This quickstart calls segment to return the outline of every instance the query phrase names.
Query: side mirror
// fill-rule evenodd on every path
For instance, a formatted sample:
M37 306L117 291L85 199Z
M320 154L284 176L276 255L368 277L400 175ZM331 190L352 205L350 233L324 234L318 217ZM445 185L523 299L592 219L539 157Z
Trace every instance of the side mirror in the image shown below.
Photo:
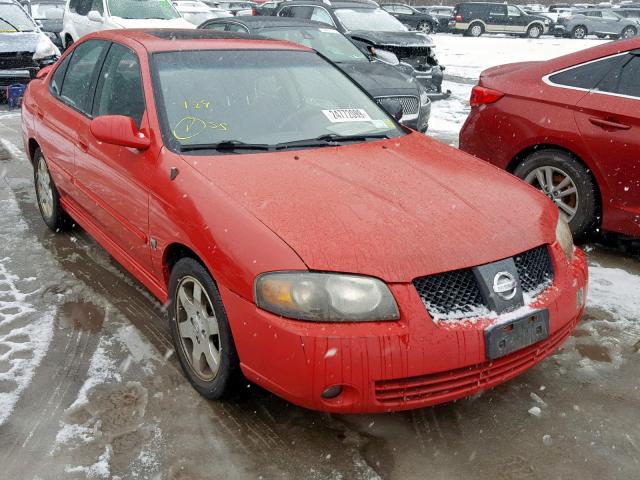
M383 62L393 66L396 66L400 64L398 57L393 53L388 51L379 49L371 48L371 52L374 57Z
M87 17L89 20L94 22L101 23L103 22L103 17L99 12L95 10L92 10L88 12Z
M149 148L150 144L150 140L143 133L139 131L133 119L130 117L118 115L103 115L95 118L90 124L90 130L93 136L98 140L104 143L142 150Z
M403 115L403 107L400 101L396 98L382 98L378 103L388 114L398 121L400 121Z

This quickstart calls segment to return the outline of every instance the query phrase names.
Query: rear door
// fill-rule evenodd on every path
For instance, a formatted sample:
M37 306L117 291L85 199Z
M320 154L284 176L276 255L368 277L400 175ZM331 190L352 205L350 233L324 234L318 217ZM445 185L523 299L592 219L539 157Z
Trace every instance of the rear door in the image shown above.
M606 224L617 222L614 215L622 213L627 220L631 214L640 220L640 50L637 55L625 54L621 65L612 70L599 84L597 89L591 91L578 103L575 115L578 127L588 149L603 171L611 199L612 214L604 219L604 229L615 228ZM640 222L636 227L640 235Z
M80 139L76 157L76 181L81 192L82 204L86 212L91 212L93 218L100 227L128 256L145 269L151 270L151 259L148 241L148 179L153 167L153 149L143 151L99 142L90 132L90 122L85 122L78 133ZM105 115L120 115L132 118L139 129L148 131L148 121L145 114L146 106L139 59L134 51L117 43L112 43L96 82L95 97L92 103L91 114L93 118Z
M507 6L500 4L490 4L487 18L485 20L487 24L486 29L487 32L500 33L508 33L509 31L507 11Z

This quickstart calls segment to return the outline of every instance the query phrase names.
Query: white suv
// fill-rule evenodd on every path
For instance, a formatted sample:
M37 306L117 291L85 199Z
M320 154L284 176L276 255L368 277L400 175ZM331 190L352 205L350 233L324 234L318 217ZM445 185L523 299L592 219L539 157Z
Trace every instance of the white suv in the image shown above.
M169 0L68 0L65 9L63 23L62 40L66 48L83 36L96 31L111 29L132 28L195 28L195 26L183 18L174 7Z

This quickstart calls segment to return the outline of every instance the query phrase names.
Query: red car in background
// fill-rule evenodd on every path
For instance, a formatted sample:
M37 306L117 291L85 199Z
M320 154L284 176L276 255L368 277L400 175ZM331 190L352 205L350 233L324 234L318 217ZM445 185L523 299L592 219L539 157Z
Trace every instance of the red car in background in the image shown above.
M502 383L527 370L554 351L575 328L585 305L587 274L584 253L574 248L570 230L550 201L510 175L421 134L402 127L342 71L309 48L282 41L202 30L119 30L94 33L73 44L53 69L44 70L29 86L23 101L22 124L25 148L33 165L37 199L44 222L55 232L73 222L79 224L168 307L171 332L178 357L189 381L200 394L213 400L227 394L241 373L251 380L300 406L335 412L377 412L415 408L456 399Z
M596 228L640 238L640 38L636 38L609 43L544 62L524 62L495 67L484 71L471 96L471 112L460 134L460 148L518 176L542 191L556 203L575 236L583 238Z

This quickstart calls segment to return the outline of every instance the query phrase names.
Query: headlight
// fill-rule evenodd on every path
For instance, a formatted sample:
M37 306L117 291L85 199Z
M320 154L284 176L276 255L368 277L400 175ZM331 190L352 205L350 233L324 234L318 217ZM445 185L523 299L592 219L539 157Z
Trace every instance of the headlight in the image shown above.
M556 238L558 242L562 248L567 258L570 262L573 258L574 252L574 248L573 237L569 226L567 222L559 215L556 230Z
M420 103L423 107L429 104L430 103L430 99L428 95L426 90L422 87L420 87Z
M257 306L275 314L299 320L339 322L396 320L400 317L397 305L387 286L379 279L363 276L323 273L297 272L275 272L260 275L255 282L255 297Z
M33 56L33 59L37 61L46 58L54 56L60 56L60 51L45 34L41 34Z

